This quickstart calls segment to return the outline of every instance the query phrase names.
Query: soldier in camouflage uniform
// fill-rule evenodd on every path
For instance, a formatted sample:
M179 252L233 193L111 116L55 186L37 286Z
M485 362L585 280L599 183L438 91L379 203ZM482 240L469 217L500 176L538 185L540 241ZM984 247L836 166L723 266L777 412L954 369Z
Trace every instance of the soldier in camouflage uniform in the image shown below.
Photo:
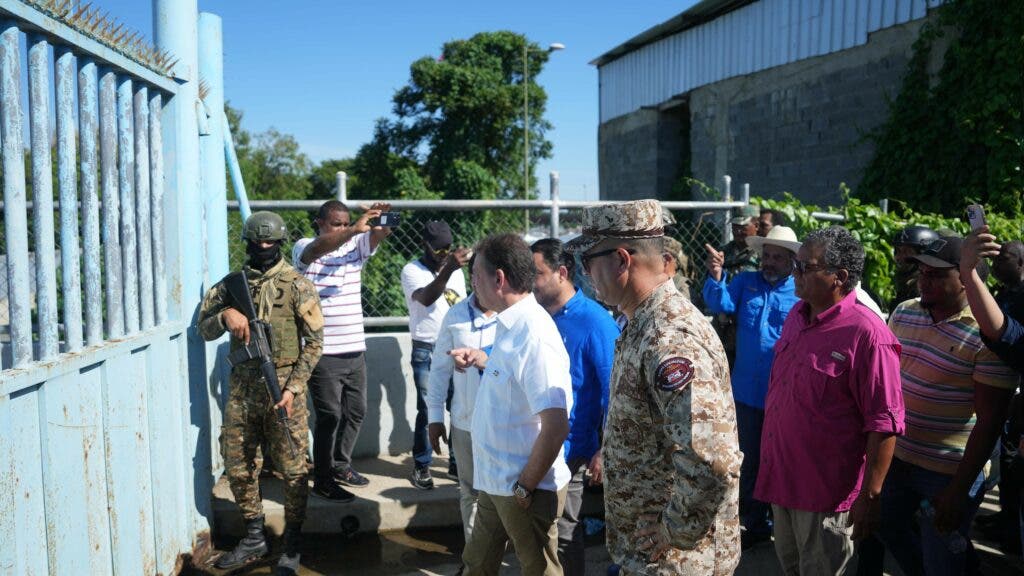
M760 257L756 250L747 245L746 238L756 236L758 232L760 212L757 207L749 204L739 209L739 214L730 220L732 231L733 240L724 246L720 250L724 258L723 268L729 279L743 272L752 271L758 271L760 267ZM717 314L713 320L713 325L720 338L726 352L730 369L735 361L736 329L735 318L731 315Z
M656 200L640 201L585 209L583 235L569 243L566 249L578 252L600 298L617 307L630 319L616 345L603 447L607 543L610 554L626 574L675 575L731 575L740 559L740 532L738 514L738 480L741 461L726 358L719 339L698 309L679 293L664 271L662 256L663 220Z
M260 319L272 325L274 361L282 391L282 401L276 405L272 402L256 358L235 366L230 377L230 391L221 438L222 453L229 485L245 519L247 534L234 550L223 555L215 565L223 570L237 567L264 556L269 552L263 529L264 519L258 480L262 465L261 444L265 444L285 481L285 509L286 521L284 553L278 565L278 574L294 574L298 567L301 526L304 521L308 489L306 456L308 432L306 392L307 382L321 354L323 334L323 319L318 295L313 285L281 257L280 248L286 232L283 220L272 212L256 212L245 222L244 237L247 241L247 274L252 299ZM250 339L248 321L233 303L222 281L213 286L204 297L198 320L199 332L205 340L213 340L230 331L232 352ZM287 426L278 419L276 408L284 407L290 416Z

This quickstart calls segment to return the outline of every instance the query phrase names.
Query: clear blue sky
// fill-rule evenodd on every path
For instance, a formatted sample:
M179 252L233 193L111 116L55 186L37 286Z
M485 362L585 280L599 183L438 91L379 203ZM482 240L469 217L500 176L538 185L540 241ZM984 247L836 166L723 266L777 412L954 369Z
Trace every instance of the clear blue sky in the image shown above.
M554 127L548 136L554 145L553 158L538 165L541 195L546 197L548 171L560 171L562 197L573 199L598 199L597 149L598 103L597 70L587 62L639 33L674 16L696 3L692 0L639 2L596 0L501 2L379 0L366 2L333 1L199 0L199 9L223 17L226 97L245 113L243 125L253 133L272 127L296 137L303 151L314 160L351 156L370 139L375 118L390 115L390 98L409 78L409 64L423 56L439 54L444 41L466 38L480 31L512 30L543 46L559 41L567 48L553 55L538 80L549 93L547 117ZM151 4L145 0L93 0L123 23L151 37Z

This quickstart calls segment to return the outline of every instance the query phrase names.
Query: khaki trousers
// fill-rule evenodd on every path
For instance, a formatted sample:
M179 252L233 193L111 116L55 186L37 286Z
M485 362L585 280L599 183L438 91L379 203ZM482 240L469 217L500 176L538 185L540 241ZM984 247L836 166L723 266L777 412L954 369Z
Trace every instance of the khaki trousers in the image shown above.
M557 553L557 540L558 534L556 520L562 515L567 491L567 486L556 492L538 489L534 491L530 509L521 509L512 496L497 496L482 492L478 492L477 513L471 537L463 553L464 576L497 576L507 543L511 539L521 566L521 574L528 576L561 576L562 570Z
M847 526L849 512L833 513L812 512L782 507L773 504L775 550L785 576L824 576L845 574L854 553L854 546L851 539L852 527Z

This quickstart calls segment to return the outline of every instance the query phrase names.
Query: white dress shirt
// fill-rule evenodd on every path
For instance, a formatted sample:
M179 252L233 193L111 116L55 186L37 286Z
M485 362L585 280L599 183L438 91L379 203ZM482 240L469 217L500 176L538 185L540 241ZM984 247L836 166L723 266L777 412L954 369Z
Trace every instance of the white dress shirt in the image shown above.
M512 488L526 464L541 429L540 411L558 407L569 413L572 407L572 388L568 355L554 321L531 294L497 315L497 330L492 352L487 361L476 402L471 429L474 460L474 488L493 495L512 496ZM560 448L558 456L536 488L556 491L567 485L571 476L563 455L564 448Z
M426 401L429 423L444 423L444 407L447 397L449 379L455 384L451 405L451 426L469 432L472 424L472 416L481 379L480 371L475 368L470 368L462 372L455 371L453 359L448 353L451 349L460 348L483 349L492 345L495 339L497 315L492 313L488 318L476 305L476 297L471 295L451 308L443 319L432 356Z

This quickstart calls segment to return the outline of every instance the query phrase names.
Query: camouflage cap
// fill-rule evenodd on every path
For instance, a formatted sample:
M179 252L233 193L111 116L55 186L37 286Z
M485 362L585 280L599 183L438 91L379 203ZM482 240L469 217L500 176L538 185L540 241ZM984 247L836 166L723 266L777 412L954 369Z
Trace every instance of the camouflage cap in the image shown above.
M588 250L606 238L630 239L664 237L663 211L659 201L651 199L647 199L617 204L610 204L587 208L583 212L583 233L566 244L563 249L570 253L581 253Z
M683 253L682 244L677 240L671 237L667 236L664 239L664 251L675 259L678 265L686 261Z
M738 209L736 213L737 215L730 219L730 225L744 225L759 217L760 211L758 207L753 205L748 204Z

